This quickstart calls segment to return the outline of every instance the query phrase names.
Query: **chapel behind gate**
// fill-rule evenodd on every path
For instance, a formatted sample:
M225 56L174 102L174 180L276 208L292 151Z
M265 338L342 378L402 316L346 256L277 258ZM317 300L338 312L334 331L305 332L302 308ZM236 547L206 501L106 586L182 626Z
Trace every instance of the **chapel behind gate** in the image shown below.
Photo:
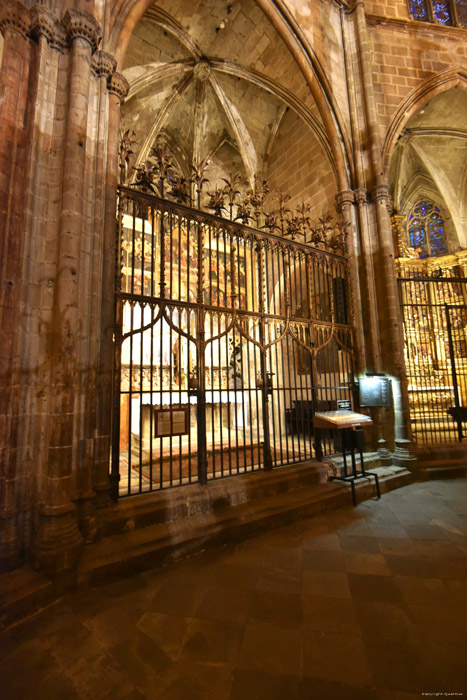
M266 0L177 0L1 0L0 241L1 248L0 557L4 571L30 563L56 580L75 581L85 546L111 533L121 508L147 508L192 488L210 488L224 480L227 491L253 471L256 478L324 458L338 466L343 445L337 431L316 432L315 413L350 408L372 419L365 431L365 456L375 468L399 467L419 479L441 460L452 469L465 461L464 431L467 418L466 94L467 10L466 0L270 2Z

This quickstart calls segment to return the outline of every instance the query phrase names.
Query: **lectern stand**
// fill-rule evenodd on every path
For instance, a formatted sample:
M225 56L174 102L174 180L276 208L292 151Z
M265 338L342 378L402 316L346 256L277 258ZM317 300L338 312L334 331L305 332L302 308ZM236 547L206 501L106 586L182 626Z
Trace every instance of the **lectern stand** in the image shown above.
M315 447L317 458L322 460L321 433L323 429L338 430L341 437L344 471L343 476L330 477L330 480L338 480L350 483L352 491L352 497L353 505L356 506L355 481L361 478L374 477L377 497L381 497L378 477L376 473L365 471L363 456L364 438L362 425L371 425L372 421L368 416L347 410L316 412L313 417L314 433L316 442ZM357 449L360 456L360 469L358 472L355 454ZM347 458L349 454L351 459L351 472L349 473L347 466Z

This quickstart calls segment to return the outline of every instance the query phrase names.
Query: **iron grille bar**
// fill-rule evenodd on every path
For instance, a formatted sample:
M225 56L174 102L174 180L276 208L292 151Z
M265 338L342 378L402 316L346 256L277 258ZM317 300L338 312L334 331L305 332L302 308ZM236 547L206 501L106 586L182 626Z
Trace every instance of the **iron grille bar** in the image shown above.
M343 305L348 297L338 291L333 278L346 279L346 258L234 222L228 221L122 187L119 202L119 259L116 286L116 365L112 478L123 476L119 495L127 495L236 474L312 458L312 413L317 407L315 374L317 361L321 368L321 401L331 406L343 392L349 397L352 380L351 331ZM336 338L345 335L346 362L339 366ZM322 352L318 347L330 341ZM333 449L329 440L324 448Z

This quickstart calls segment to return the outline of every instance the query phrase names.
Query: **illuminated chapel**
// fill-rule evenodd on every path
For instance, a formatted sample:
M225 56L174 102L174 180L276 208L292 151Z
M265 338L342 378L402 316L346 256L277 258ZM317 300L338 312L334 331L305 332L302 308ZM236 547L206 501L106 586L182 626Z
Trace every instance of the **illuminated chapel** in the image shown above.
M350 411L367 421L354 446L383 482L385 473L425 479L435 469L456 471L465 461L464 431L467 415L467 0L0 0L0 259L1 263L0 312L0 559L2 572L31 564L52 579L70 580L82 569L89 548L110 537L162 521L166 512L189 518L190 510L234 507L273 478L284 484L318 471L320 482L342 473L344 443L337 424L322 425L315 417ZM331 487L350 498L348 484L334 481Z

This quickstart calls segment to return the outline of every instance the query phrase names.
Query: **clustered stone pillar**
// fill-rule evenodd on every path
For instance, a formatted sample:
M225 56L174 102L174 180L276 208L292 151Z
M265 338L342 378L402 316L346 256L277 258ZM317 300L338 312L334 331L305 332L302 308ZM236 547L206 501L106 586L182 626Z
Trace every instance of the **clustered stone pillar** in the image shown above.
M120 107L129 89L129 85L123 75L114 72L108 79L109 99L108 146L105 185L105 204L103 246L102 291L101 332L101 342L99 360L97 434L95 449L94 489L98 496L97 507L105 507L108 503L110 493L115 497L118 492L118 481L109 485L109 458L111 435L113 366L114 299L116 248L115 219L116 205L116 192L119 174L118 154L119 148Z
M374 309L371 325L374 331L371 340L373 365L370 370L378 373L383 370L391 375L393 388L395 441L394 462L400 464L407 464L413 460L409 450L410 442L408 438L408 401L406 387L401 315L398 300L393 241L388 209L389 201L389 189L383 175L383 170L378 121L376 113L370 56L370 44L367 29L364 2L357 2L355 6L355 23L357 47L361 76L365 126L368 133L368 180L373 183L371 202L373 206L376 238L374 245L368 228L367 239L365 244L370 285L367 291L369 309ZM374 413L380 426L386 421L380 410ZM359 197L363 206L367 206L368 196L366 190L363 197ZM371 225L367 218L366 227ZM386 452L385 444L381 449Z
M358 238L353 215L353 208L355 199L353 190L342 190L336 197L336 209L341 214L346 233L347 249L350 268L351 304L355 337L355 372L358 374L364 371L366 364L366 358L364 328L362 311L361 282L359 271L359 264L360 250Z
M25 7L18 2L13 1L0 7L0 28L4 37L4 47L0 78L1 91L0 96L1 113L0 126L0 261L1 269L0 308L0 548L0 570L9 569L19 565L23 558L23 553L25 523L21 511L21 490L24 479L21 469L21 459L18 453L19 413L21 374L20 370L18 329L21 312L22 262L24 248L23 223L23 193L26 173L28 124L28 90L30 75L30 44L28 38L31 17Z
M83 539L73 515L74 507L72 502L73 468L76 464L76 410L80 385L77 375L80 334L80 321L78 313L78 297L80 289L80 262L84 188L85 154L88 114L88 99L92 57L100 38L100 28L95 19L87 13L69 9L63 21L71 47L70 54L67 114L58 251L58 270L53 303L52 387L53 391L51 411L46 483L46 496L40 514L34 545L34 558L43 570L55 577L65 575L75 567L81 554Z

